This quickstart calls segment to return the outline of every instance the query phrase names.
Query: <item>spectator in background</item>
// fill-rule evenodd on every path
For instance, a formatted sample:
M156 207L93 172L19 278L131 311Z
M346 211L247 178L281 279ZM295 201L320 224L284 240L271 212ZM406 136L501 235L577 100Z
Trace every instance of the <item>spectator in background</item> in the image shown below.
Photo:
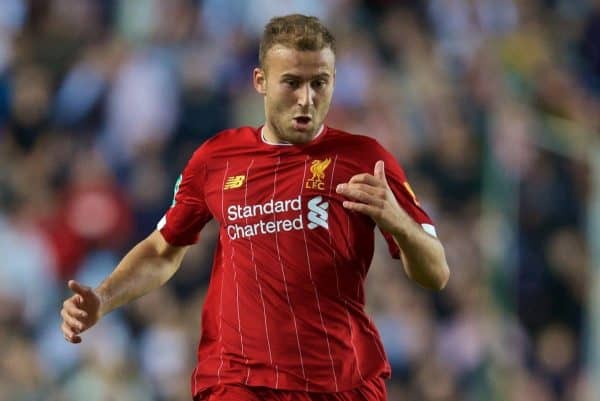
M586 22L581 40L581 47L580 52L581 59L582 77L585 84L598 98L600 95L600 1L596 0L593 10L588 17Z

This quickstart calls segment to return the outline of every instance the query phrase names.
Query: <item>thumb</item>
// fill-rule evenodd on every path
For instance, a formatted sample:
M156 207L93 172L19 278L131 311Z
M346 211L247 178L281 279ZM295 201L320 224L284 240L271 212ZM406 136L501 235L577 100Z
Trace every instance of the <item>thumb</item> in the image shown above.
M69 280L68 285L69 288L74 292L84 297L88 296L92 293L92 289L90 287L83 285L79 283L74 280Z
M386 180L384 161L380 160L376 162L374 169L374 175L375 177L380 179L381 180L387 185L387 178Z

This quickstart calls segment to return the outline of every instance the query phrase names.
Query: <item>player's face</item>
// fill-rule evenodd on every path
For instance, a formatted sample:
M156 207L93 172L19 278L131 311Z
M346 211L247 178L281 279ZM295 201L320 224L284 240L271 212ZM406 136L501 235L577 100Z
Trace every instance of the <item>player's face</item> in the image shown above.
M325 48L319 51L300 51L280 45L274 45L267 53L264 61L265 70L258 68L254 70L254 84L257 91L265 96L266 134L268 139L280 142L286 142L298 144L307 143L316 135L324 120L329 108L333 92L335 73L334 65L335 59L333 51L329 48Z

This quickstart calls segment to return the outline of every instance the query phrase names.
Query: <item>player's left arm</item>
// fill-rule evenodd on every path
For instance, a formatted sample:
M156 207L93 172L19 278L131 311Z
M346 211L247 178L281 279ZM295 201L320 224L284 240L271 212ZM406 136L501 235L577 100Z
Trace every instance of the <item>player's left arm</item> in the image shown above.
M349 199L343 202L343 206L347 209L362 213L372 218L382 231L390 233L400 249L401 256L406 273L412 279L424 287L438 290L444 288L449 278L450 274L442 244L437 238L427 233L399 204L386 179L384 163L381 159L375 165L374 174L363 173L354 176L346 183L339 184L336 191Z

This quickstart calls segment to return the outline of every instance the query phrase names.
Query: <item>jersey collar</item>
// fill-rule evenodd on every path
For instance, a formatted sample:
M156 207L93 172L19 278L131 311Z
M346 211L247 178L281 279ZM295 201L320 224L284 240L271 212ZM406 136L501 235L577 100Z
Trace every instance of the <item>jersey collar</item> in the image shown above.
M264 125L263 125L260 130L260 136L263 143L274 146L293 146L294 144L288 142L276 143L269 142L264 135ZM317 138L323 133L325 125L323 124L322 124L319 130L316 135L315 135L311 141L311 142L315 140Z

